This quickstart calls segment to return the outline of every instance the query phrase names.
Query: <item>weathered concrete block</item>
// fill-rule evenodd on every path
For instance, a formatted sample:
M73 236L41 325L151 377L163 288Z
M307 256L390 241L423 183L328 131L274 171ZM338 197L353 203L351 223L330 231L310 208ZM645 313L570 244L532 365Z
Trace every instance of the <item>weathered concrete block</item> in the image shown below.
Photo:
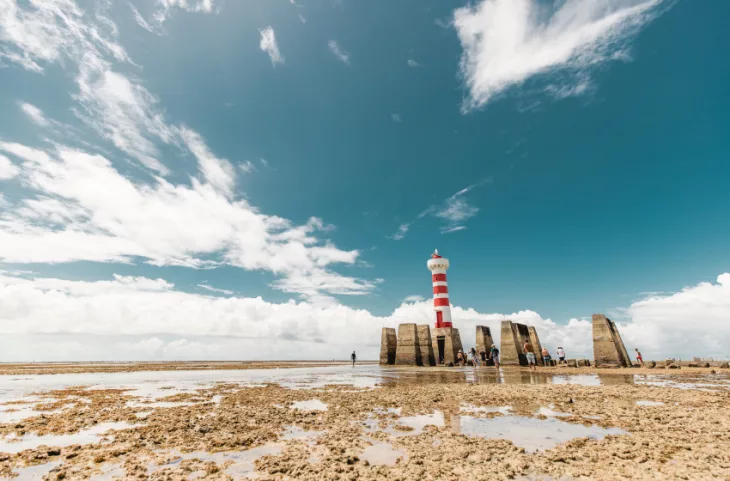
M501 339L500 364L507 365L518 365L527 366L527 360L522 351L525 341L531 341L529 329L526 325L520 324L507 320L501 322ZM533 342L533 350L536 349Z
M418 343L420 347L422 365L426 366L435 366L435 359L429 325L418 325L417 328Z
M647 361L649 362L645 362L645 366L649 368L655 368L656 366L656 362L654 361Z
M604 364L613 364L624 367L630 366L631 362L615 323L602 314L594 314L592 319L593 335L594 361L596 366L599 367Z
M481 358L484 360L488 360L489 353L494 342L489 327L483 326L476 326L476 350L479 355L485 352L485 358Z
M542 354L542 348L535 326L528 326L527 328L528 330L530 343L532 344L534 352L536 359L537 365L544 366L544 360Z
M437 365L455 365L458 351L463 349L458 329L452 328L431 328L431 338L435 360Z
M576 361L577 367L586 367L590 366L590 362L586 359L577 359Z
M730 364L728 362L724 362L720 364L719 367L725 369L730 368Z
M391 365L395 363L397 344L397 336L394 328L382 328L381 339L380 362L381 365Z
M398 338L395 363L397 365L405 365L418 366L422 365L421 352L418 339L417 327L415 323L408 323L406 324L400 324L398 328Z
M567 359L566 362L568 367L572 367L577 368L578 366L577 360L575 359Z

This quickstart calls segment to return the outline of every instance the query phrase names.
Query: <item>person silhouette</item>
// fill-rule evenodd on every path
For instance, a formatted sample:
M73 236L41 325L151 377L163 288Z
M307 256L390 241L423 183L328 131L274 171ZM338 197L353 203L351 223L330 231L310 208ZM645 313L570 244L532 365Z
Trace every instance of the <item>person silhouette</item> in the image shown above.
M352 365L354 368L356 361L356 354L354 350L351 355Z

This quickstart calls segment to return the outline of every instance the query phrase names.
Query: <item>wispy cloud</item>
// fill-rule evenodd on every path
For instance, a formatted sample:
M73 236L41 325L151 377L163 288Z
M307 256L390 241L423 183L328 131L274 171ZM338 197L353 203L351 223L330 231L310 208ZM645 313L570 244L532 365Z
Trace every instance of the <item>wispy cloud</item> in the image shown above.
M0 155L0 180L7 180L11 179L15 177L20 173L20 169L4 155ZM0 203L2 206L6 201ZM2 197L0 200L4 200Z
M23 102L19 104L22 111L26 115L36 124L43 127L46 127L50 125L50 123L43 113L41 109L33 105L28 103Z
M298 14L298 17L301 23L304 24L308 21L306 19L303 14Z
M335 40L331 40L328 42L328 46L333 55L337 58L342 62L350 66L350 54L342 49Z
M247 160L239 164L238 167L243 173L249 173L255 169L255 165L251 161Z
M404 223L399 226L397 231L392 237L392 239L397 240L401 240L404 238L408 231L410 227L410 223Z
M401 224L396 233L389 237L394 240L402 240L414 223L430 216L443 220L447 223L439 229L442 234L451 233L463 230L467 228L464 223L473 217L479 212L479 208L473 205L467 200L466 195L474 189L483 185L493 183L492 177L488 177L474 184L472 184L458 191L439 204L432 205L420 212L413 221Z
M416 60L412 59L408 59L407 61L407 65L412 68L415 68L420 66L420 65Z
M153 265L174 265L196 268L228 265L247 270L267 271L276 276L273 287L317 303L332 302L332 295L362 295L372 292L378 282L340 274L331 268L336 265L358 265L360 250L340 250L326 235L333 227L314 216L302 226L280 216L263 213L235 194L237 169L227 159L217 156L199 133L186 125L169 123L155 95L147 89L139 74L142 70L121 46L117 27L104 11L111 4L102 1L89 13L70 0L53 0L38 2L21 2L0 18L0 57L35 73L51 66L65 69L77 88L71 93L74 113L98 134L97 139L86 130L85 137L94 144L84 143L68 138L40 146L0 139L4 178L20 177L24 190L12 199L3 197L5 204L0 222L0 263L58 263L80 261L129 263L138 259ZM171 150L193 158L198 171L190 181L187 171L179 172L186 181L177 184L161 176L171 172L161 160ZM213 9L212 1L160 0L160 8L207 12ZM156 173L141 179L115 167L115 158L132 158ZM30 104L19 107L36 123L56 123ZM107 153L111 145L118 150Z
M269 26L260 31L261 38L260 41L260 49L264 52L268 54L274 67L278 64L284 63L284 59L281 54L276 40L275 33L272 27Z
M482 107L497 95L535 75L562 70L561 86L555 87L557 96L579 95L585 92L590 69L609 61L627 57L623 54L632 35L658 14L662 0L607 0L599 1L567 0L550 7L536 0L482 0L477 5L458 8L454 12L453 21L462 45L461 71L470 94L462 106L465 111Z
M402 122L402 117L397 113L392 113L391 115L391 119L395 122Z
M198 284L197 287L213 292L221 294L230 295L234 294L234 291L212 287L206 284Z
M415 303L425 301L424 297L420 295L410 295L403 299L404 304L405 303Z

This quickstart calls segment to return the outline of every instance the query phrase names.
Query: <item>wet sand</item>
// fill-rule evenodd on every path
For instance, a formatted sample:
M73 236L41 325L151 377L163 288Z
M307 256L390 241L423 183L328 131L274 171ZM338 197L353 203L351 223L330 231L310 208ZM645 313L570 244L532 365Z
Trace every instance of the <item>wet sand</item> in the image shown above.
M249 368L243 371L80 372L68 371L55 375L0 375L0 478L85 480L138 479L167 480L202 479L302 479L306 480L445 479L730 479L730 374L728 370L692 369L675 370L563 368L532 371L506 367L499 375L491 368L389 368L369 365L271 369Z

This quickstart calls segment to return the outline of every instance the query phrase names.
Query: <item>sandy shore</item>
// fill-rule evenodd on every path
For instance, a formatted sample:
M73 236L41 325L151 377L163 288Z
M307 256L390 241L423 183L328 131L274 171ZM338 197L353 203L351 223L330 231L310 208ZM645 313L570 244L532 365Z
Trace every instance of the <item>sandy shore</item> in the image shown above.
M268 369L341 365L349 364L349 361L228 361L224 362L208 361L182 361L180 362L118 362L84 363L0 363L0 375L88 373L101 373L153 371L192 370L229 370ZM366 361L359 364L376 364L376 361Z
M36 394L32 400L3 403L4 411L31 409L42 413L0 425L0 477L20 474L22 480L40 472L38 479L141 479L164 480L203 479L241 479L254 473L261 479L343 480L348 479L456 480L531 479L730 479L730 379L726 370L688 369L660 372L654 369L559 369L557 379L546 368L536 375L521 369L503 369L503 378L527 380L530 384L479 382L488 370L473 375L470 369L433 368L423 377L424 368L396 370L379 388L355 388L342 384L310 389L289 389L273 383L246 387L224 382L187 392L176 392L174 382L153 400L122 389L72 387ZM71 446L62 435L96 431L97 437ZM600 373L601 385L564 384ZM50 442L19 450L11 440ZM638 374L644 384L620 382ZM561 439L574 431L578 434L574 439ZM108 425L116 428L102 435Z

